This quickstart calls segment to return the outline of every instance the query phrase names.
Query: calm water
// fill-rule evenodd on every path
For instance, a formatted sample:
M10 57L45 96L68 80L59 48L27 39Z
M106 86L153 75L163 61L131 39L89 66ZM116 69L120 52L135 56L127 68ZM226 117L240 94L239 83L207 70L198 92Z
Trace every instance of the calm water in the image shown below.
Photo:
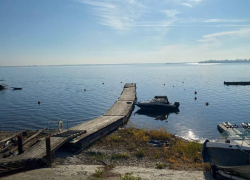
M220 136L216 129L217 124L226 121L233 123L250 122L250 86L223 86L224 81L250 81L250 64L219 64L201 65L195 64L169 64L115 65L77 66L22 67L0 67L0 79L5 79L9 89L0 91L0 130L6 130L39 129L47 127L49 121L57 121L61 119L70 119L69 126L72 126L82 122L87 121L100 116L107 111L118 98L126 82L133 82L137 84L137 96L139 101L147 100L157 95L167 95L170 102L180 101L180 114L169 114L167 120L158 120L150 114L135 113L138 109L137 107L130 119L131 122L139 126L151 128L166 127L170 132L183 137L196 139L213 138ZM22 87L22 91L13 91L10 87ZM206 102L209 102L209 106L205 106ZM36 104L41 100L41 105ZM197 90L197 95L193 94ZM197 96L197 100L193 99Z

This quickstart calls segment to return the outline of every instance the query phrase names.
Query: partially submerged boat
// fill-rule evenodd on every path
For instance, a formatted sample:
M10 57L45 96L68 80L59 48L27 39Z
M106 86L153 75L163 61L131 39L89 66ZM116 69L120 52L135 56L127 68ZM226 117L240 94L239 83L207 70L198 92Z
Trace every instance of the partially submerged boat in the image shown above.
M180 103L178 102L176 102L173 104L169 102L167 96L155 96L152 100L144 101L142 101L135 104L142 109L153 109L157 110L162 109L174 110L178 110L178 109L180 105Z
M211 172L213 176L216 176L216 171L219 169L223 169L224 173L226 171L234 174L239 175L248 179L250 179L250 123L243 123L239 126L226 123L222 123L226 128L218 129L222 133L222 137L215 141L211 141L207 140L204 142L203 149L203 162L211 162Z

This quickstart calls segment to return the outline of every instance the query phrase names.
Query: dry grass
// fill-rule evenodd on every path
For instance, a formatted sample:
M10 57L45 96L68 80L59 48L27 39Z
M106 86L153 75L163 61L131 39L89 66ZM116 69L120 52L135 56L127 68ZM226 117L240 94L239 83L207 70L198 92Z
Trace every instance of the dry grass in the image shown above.
M208 170L210 165L203 163L201 154L202 150L202 144L195 142L191 142L175 136L168 133L166 129L164 128L150 130L146 128L144 129L139 129L133 126L115 132L111 135L105 137L96 143L97 146L103 146L107 148L113 149L117 148L126 150L130 152L130 156L134 155L141 158L148 158L153 160L157 159L165 164L170 168L178 170L186 170L190 169L195 170ZM149 140L155 140L166 141L170 143L170 147L166 147L165 144L161 147L153 147L148 144Z

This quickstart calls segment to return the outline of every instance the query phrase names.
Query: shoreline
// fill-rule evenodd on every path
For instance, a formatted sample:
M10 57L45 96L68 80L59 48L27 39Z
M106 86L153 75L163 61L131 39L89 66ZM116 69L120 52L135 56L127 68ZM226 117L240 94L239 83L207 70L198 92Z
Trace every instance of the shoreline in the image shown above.
M192 142L168 133L165 129L157 129L153 130L145 129L141 129L131 126L129 127L121 128L102 138L88 147L84 149L79 153L75 155L75 151L69 150L66 146L60 149L55 153L54 168L50 169L45 168L33 170L4 177L7 180L8 178L15 179L18 175L29 176L30 173L35 177L44 173L48 172L53 179L59 178L55 171L67 172L68 169L73 169L76 175L71 175L78 179L78 175L86 172L86 179L92 178L97 179L94 177L97 172L103 172L102 178L111 179L119 179L119 174L124 176L128 173L133 173L133 175L141 177L143 179L150 179L150 173L146 176L144 176L145 172L150 172L152 175L157 176L161 179L175 178L176 179L184 179L182 174L186 174L192 179L204 179L208 178L207 172L209 169L209 165L202 162L201 154L202 144L196 142ZM158 147L153 144L148 142L153 139L159 142L165 142ZM97 167L94 169L86 170L87 167ZM167 178L163 177L158 174L166 174ZM111 167L106 173L105 169L106 167ZM70 178L65 175L64 179ZM113 177L108 177L110 173ZM10 132L6 132L8 135Z

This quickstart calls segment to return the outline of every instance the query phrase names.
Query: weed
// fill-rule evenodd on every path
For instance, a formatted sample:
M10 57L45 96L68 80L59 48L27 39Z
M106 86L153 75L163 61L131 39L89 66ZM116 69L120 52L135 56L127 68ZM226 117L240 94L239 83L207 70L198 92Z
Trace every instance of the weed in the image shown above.
M126 153L120 154L122 153L116 153L118 154L113 154L111 158L112 159L117 159L115 160L120 159L128 159L131 157Z
M165 164L161 163L157 163L156 165L156 169L164 169L165 168Z
M105 173L104 169L98 168L97 170L96 168L94 175L93 173L93 177L98 178L104 178Z
M139 149L136 153L135 155L138 157L144 157L145 155L145 151L141 149Z
M133 173L126 173L124 176L120 175L119 175L121 180L141 180L141 177L137 176L138 177L133 176Z

